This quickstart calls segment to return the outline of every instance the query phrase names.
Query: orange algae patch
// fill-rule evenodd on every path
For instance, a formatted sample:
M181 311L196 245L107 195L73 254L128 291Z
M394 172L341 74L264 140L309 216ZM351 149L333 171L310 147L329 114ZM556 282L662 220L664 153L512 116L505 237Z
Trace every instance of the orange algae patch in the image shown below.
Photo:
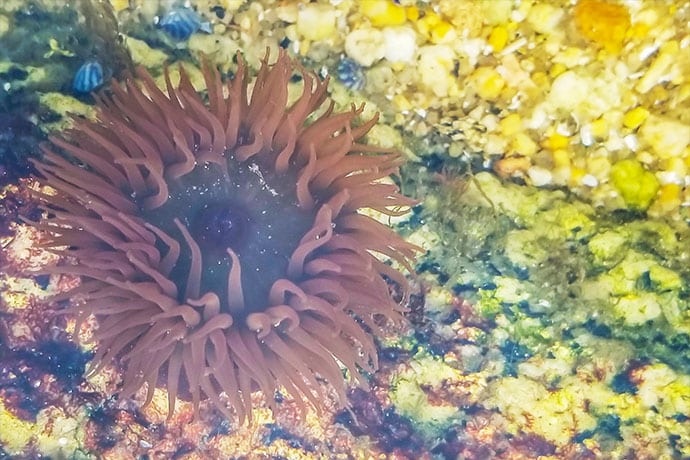
M629 11L624 6L603 1L595 0L580 0L574 8L574 17L576 25L579 31L588 39L603 47L607 52L616 53L622 49L626 36L627 32L630 27L631 23Z

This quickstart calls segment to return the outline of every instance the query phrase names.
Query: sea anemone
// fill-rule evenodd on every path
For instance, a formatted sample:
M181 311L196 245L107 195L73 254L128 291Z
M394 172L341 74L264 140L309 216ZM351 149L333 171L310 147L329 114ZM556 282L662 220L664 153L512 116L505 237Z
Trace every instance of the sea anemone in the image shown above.
M229 417L251 418L251 392L260 389L268 406L274 410L277 390L293 397L302 411L310 405L319 411L331 387L340 405L345 405L348 383L366 387L364 373L378 368L373 337L387 320L400 321L404 308L390 296L389 280L407 289L406 279L394 264L409 270L418 248L360 209L370 209L389 216L403 215L413 203L385 178L395 172L402 162L400 153L358 142L377 123L377 117L357 125L363 106L339 114L326 102L328 82L305 70L281 51L274 65L265 58L252 86L240 55L234 79L224 83L217 69L203 65L207 104L181 68L179 85L174 85L166 71L164 92L144 69L137 70L140 85L128 78L123 86L114 83L111 95L96 95L97 120L76 119L73 128L44 146L44 158L35 164L42 183L55 191L35 193L46 217L32 224L47 234L43 246L63 257L58 265L45 268L45 273L80 276L82 284L59 297L71 300L78 327L88 318L95 318L93 373L114 362L123 368L120 398L130 397L146 386L148 405L158 384L168 387L168 413L173 414L177 396L190 399L197 414L200 402L208 399ZM288 85L294 73L302 78L303 92L289 104Z

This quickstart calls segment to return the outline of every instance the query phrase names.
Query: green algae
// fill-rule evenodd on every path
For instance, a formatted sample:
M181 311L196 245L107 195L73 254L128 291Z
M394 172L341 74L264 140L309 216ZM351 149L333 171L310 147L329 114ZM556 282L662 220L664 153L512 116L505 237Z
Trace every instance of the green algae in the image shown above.
M505 359L502 375L492 375L480 406L500 412L510 433L533 433L558 446L592 440L613 452L623 452L634 437L663 438L661 451L680 456L688 451L685 416L689 398L690 348L689 231L685 222L650 218L637 211L603 212L563 191L530 188L502 181L491 174L459 175L448 174L441 182L420 179L410 172L410 183L431 195L416 220L420 229L434 241L421 270L461 298L469 300L477 314L490 323L483 347L500 347ZM414 392L417 387L406 381L402 388L411 399L402 400L398 377L391 396L400 412L427 427L425 399ZM435 365L422 360L415 376L438 372ZM450 423L465 416L462 412L444 421Z
M427 255L436 265L437 281L474 305L475 312L492 324L487 342L500 346L505 358L502 377L490 381L482 407L499 411L506 418L509 432L532 432L560 446L572 441L585 442L591 438L614 451L624 451L625 441L661 430L667 438L665 450L676 455L687 450L687 429L682 422L689 398L688 381L690 370L690 272L688 268L690 232L685 222L649 218L637 212L616 212L606 213L562 191L530 188L504 182L487 172L472 176L446 177L441 184L427 182L416 188L434 192L418 219L426 233L434 235L435 244ZM616 379L626 378L633 363L647 363L667 376L668 386L650 388L652 378L632 381L632 393L620 392ZM400 402L400 410L413 420L425 422L424 405ZM432 373L432 365L417 374ZM529 420L523 419L522 413L532 414Z
M416 427L425 438L432 439L442 436L449 426L460 421L462 414L459 408L448 401L432 401L427 393L427 388L439 389L448 382L456 381L463 376L458 370L448 365L441 360L434 358L427 354L421 353L412 359L406 369L395 376L391 383L391 399L399 413L414 420Z
M542 190L506 183L486 173L480 173L471 180L460 179L440 191L439 198L428 211L427 220L445 243L432 249L431 256L441 264L448 275L448 284L476 303L481 313L488 317L501 314L508 315L516 328L527 320L539 322L537 329L559 324L572 328L593 322L610 328L612 336L632 342L648 357L671 363L682 372L690 372L690 358L678 357L679 346L686 352L683 337L690 332L690 308L687 289L690 272L683 261L690 257L690 249L683 243L690 238L690 233L681 222L631 219L621 221L617 215L603 214L588 204L574 199L562 191ZM521 338L536 337L531 332L535 326L517 328ZM557 341L562 334L554 332L553 336Z

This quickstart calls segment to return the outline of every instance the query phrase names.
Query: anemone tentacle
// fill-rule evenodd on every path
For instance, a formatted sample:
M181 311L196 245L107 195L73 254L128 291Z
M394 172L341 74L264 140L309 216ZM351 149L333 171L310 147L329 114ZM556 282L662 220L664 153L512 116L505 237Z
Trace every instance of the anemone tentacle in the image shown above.
M95 95L98 112L96 120L75 119L74 127L44 146L44 158L36 163L40 184L51 186L55 193L35 192L46 217L32 225L47 234L43 247L63 257L57 265L43 269L43 273L78 275L83 283L59 297L80 299L70 307L80 325L92 314L99 325L93 333L96 352L90 372L97 372L113 361L123 365L121 397L131 397L144 387L148 404L157 385L167 385L169 414L173 414L178 396L190 399L196 411L206 399L229 417L251 419L253 390L260 389L269 408L276 409L273 393L281 388L295 398L299 407L320 410L327 391L321 382L325 379L345 406L347 382L366 387L363 371L373 372L378 366L373 336L383 318L400 321L403 307L392 299L385 277L409 289L404 275L378 258L383 255L409 270L419 249L385 226L359 212L367 207L388 216L401 216L416 202L401 195L395 185L381 181L395 172L403 160L397 152L362 143L362 139L377 122L378 116L356 125L364 105L336 114L332 102L326 106L328 81L302 68L281 51L273 65L266 56L252 86L248 69L240 55L234 79L225 83L217 69L205 63L202 67L208 102L197 91L182 67L177 85L166 68L162 90L147 71L141 68L121 85L114 83L111 95ZM288 84L295 70L302 76L302 93L288 104ZM320 117L309 121L321 109Z

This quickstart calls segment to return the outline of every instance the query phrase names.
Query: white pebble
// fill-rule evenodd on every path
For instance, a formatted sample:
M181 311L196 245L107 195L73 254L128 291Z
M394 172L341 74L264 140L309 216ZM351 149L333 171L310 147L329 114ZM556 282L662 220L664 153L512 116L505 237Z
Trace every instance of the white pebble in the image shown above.
M551 171L541 167L537 166L533 166L528 169L527 173L532 182L533 185L538 187L548 185L552 183L553 179Z
M658 116L650 116L640 129L640 134L643 140L650 144L653 150L658 154L660 158L665 159L672 157L679 157L683 155L686 147L690 144L690 125L684 122L670 118Z
M304 6L298 11L297 22L296 24L298 32L304 39L314 41L323 40L331 36L335 33L337 16L335 10L330 5L320 4L309 4Z
M359 64L363 66L368 67L383 58L386 52L386 43L383 32L377 29L369 28L362 28L354 30L348 34L345 40L345 50L348 56L354 60Z
M414 58L417 48L415 31L409 27L389 27L382 30L385 44L384 58L391 62L411 62Z
M582 177L581 182L584 185L590 187L596 187L599 183L598 179L594 176L590 174L587 174Z
M637 150L639 146L639 142L636 134L629 134L623 138L623 140L625 144L630 150L634 152L637 151Z
M419 60L417 68L420 73L421 81L423 85L434 93L438 97L447 97L456 84L455 79L451 72L453 68L456 56L452 49L445 45L430 45L420 48L419 56Z
M470 39L458 40L455 44L454 49L459 53L457 54L467 58L468 64L472 67L476 66L479 58L482 54L482 51L485 47L486 43L484 39L477 38L475 39Z
M529 11L527 18L527 22L538 32L544 34L551 34L556 33L559 29L559 25L564 15L564 11L560 8L546 3L536 3Z
M626 145L623 138L622 139L617 131L613 131L609 133L609 137L606 141L604 145L606 149L610 152L617 151L623 149Z
M580 130L580 134L581 142L584 146L591 146L594 142L594 138L592 132L591 125L588 123L583 126Z
M489 114L485 116L480 120L480 125L484 126L488 131L494 131L497 129L499 120L497 116L492 114Z
M542 128L546 123L550 121L546 110L543 104L541 104L535 107L530 118L526 122L526 127L530 129L536 130Z
M656 174L659 181L662 185L671 183L681 185L684 183L684 178L679 175L677 171L661 171Z
M567 71L557 77L553 82L546 101L556 109L563 109L568 111L572 111L587 100L591 95L591 86L589 81L581 76L572 71Z

